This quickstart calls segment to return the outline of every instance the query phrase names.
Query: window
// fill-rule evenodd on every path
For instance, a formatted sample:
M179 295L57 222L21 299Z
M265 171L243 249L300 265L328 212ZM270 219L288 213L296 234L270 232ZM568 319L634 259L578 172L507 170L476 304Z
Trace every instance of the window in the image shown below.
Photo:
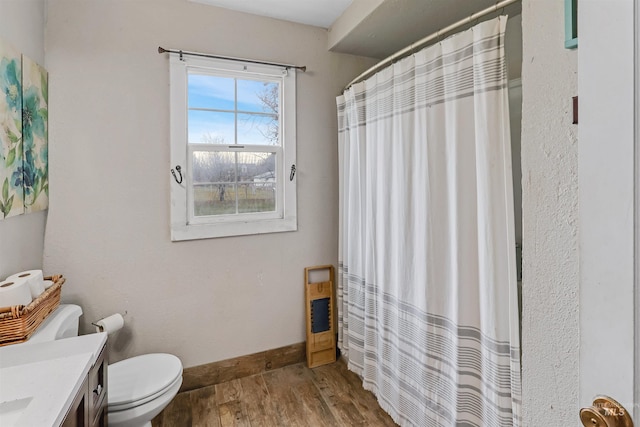
M171 166L176 176L171 178L171 240L183 240L288 231L297 230L296 208L295 165L295 70L226 60L194 58L172 56L170 66L171 98Z

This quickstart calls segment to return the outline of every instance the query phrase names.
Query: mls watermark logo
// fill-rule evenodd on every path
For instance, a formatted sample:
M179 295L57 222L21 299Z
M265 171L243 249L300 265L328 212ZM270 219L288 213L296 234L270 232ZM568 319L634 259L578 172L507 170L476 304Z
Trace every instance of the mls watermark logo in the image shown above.
M624 408L620 406L612 406L607 403L599 403L595 405L605 417L621 417L625 416L626 412Z

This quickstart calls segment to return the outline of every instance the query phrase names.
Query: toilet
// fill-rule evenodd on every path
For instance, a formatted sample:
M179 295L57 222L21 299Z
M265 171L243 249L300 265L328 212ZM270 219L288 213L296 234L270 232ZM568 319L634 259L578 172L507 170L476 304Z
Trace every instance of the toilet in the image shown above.
M165 408L176 395L182 383L182 363L175 355L157 353L137 356L108 365L108 422L111 427L151 427L151 420ZM25 344L57 340L78 335L79 318L83 314L80 306L62 304L48 317Z

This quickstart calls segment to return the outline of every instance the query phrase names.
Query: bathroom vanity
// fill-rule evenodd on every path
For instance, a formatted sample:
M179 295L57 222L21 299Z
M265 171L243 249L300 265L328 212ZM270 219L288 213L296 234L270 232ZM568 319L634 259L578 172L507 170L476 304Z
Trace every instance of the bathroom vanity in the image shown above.
M63 427L107 427L107 402L106 398L107 390L107 372L106 345L103 344L100 353L90 369L80 389L76 394L73 402L62 424Z
M18 426L89 427L107 425L107 375L106 344L107 336L104 332L47 342L16 344L0 348L0 425L4 427Z

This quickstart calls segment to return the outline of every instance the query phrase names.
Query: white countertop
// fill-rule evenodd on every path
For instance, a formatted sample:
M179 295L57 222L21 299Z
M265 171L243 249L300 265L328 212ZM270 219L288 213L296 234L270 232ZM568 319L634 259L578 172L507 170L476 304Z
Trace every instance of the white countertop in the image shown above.
M82 385L90 369L94 364L107 338L106 332L87 335L48 342L30 344L26 343L0 347L0 426L5 427L41 427L49 426L56 427L60 425L70 408L74 398Z

